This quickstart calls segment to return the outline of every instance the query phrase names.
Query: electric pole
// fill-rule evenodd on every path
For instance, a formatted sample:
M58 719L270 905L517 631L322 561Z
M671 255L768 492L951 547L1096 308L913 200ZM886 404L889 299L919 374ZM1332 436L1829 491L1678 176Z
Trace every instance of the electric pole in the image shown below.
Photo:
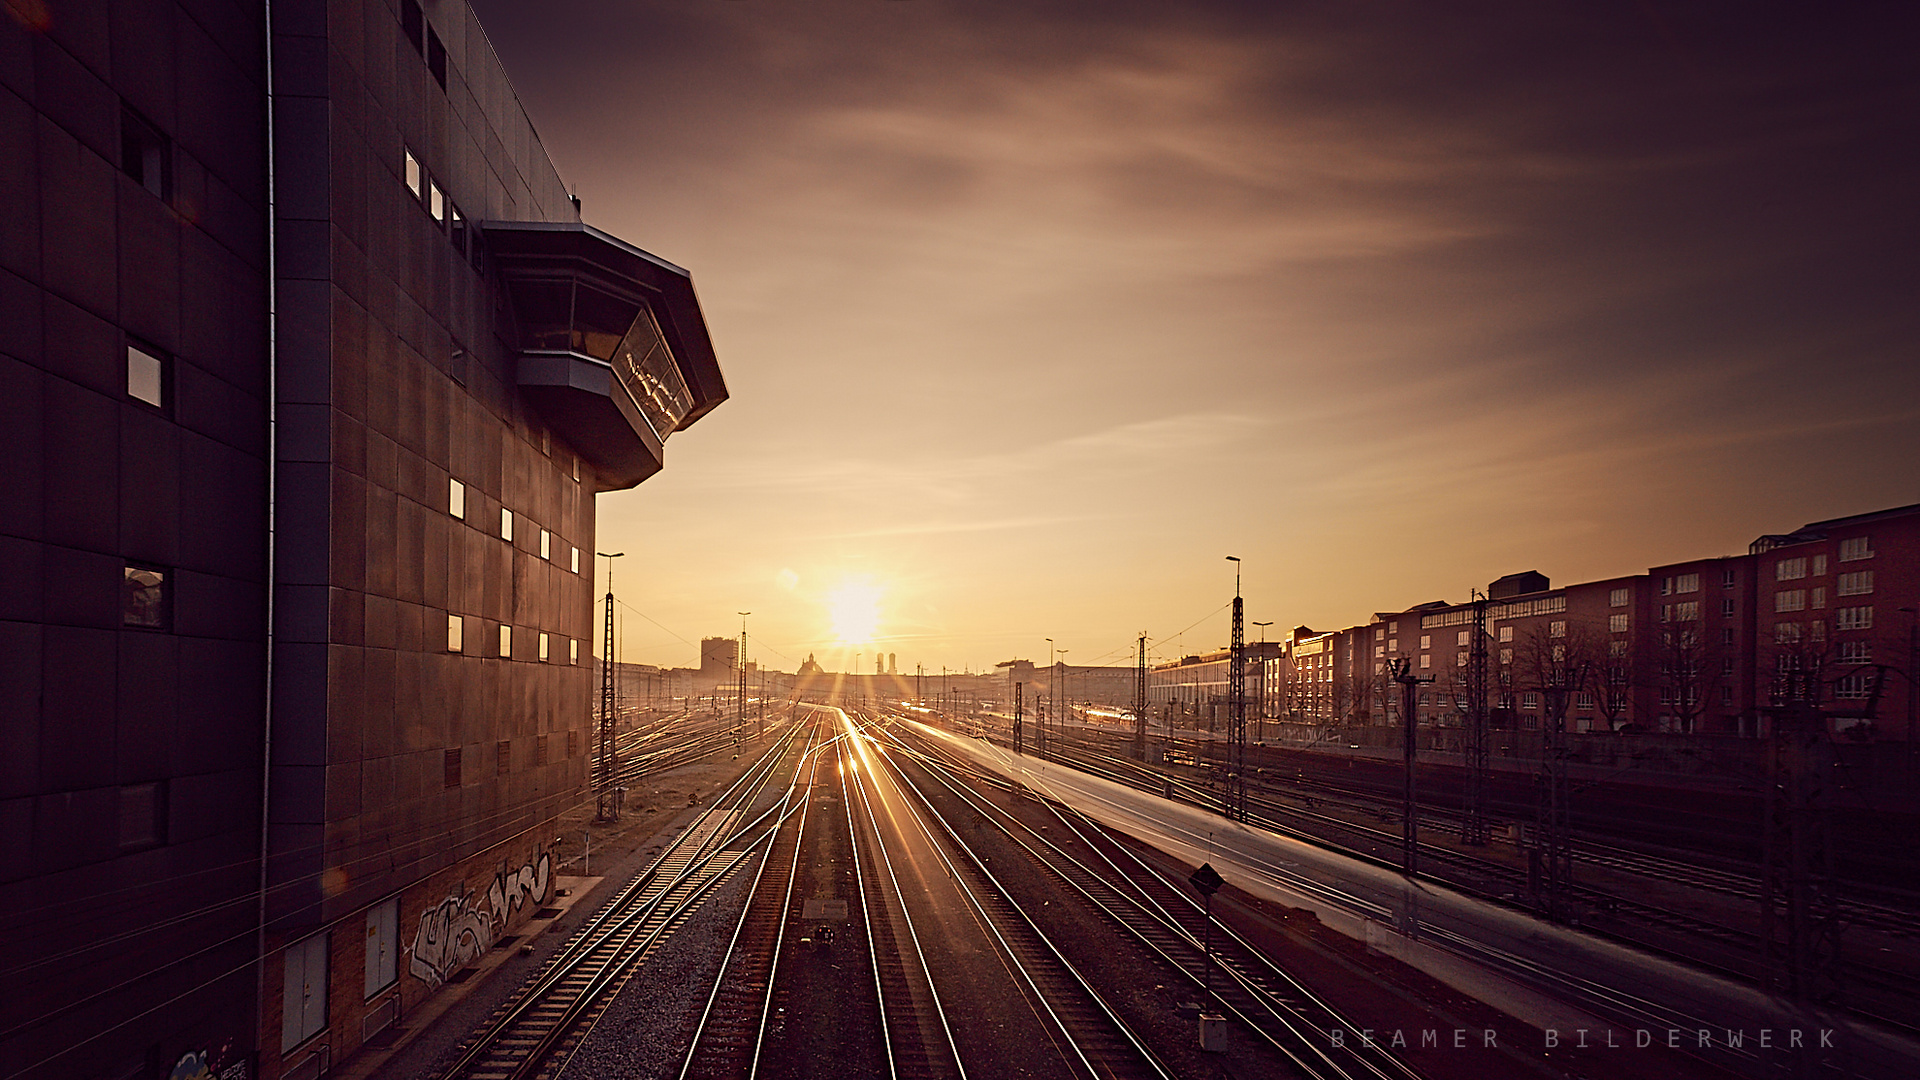
M1244 821L1247 816L1245 784L1246 722L1244 613L1241 589L1240 558L1228 556L1236 565L1236 584L1232 607L1231 633L1229 659L1229 744L1226 798L1228 817Z
M1402 690L1404 779L1403 784L1403 817L1402 860L1403 874L1410 879L1417 875L1418 862L1417 775L1416 771L1417 749L1418 685L1434 681L1432 676L1422 677L1411 674L1411 658L1401 657L1386 661L1389 679L1400 684Z
M1487 811L1487 790L1489 782L1489 720L1487 706L1488 689L1487 599L1476 590L1473 594L1472 609L1473 618L1466 676L1466 693L1468 701L1468 719L1465 752L1468 785L1467 812L1462 823L1462 842L1473 846L1485 846L1489 840L1490 828Z
M1134 736L1134 756L1142 762L1146 760L1147 699L1147 634L1143 631L1138 638L1138 657L1135 677L1134 710L1135 729Z
M615 790L617 763L616 712L616 670L614 628L613 560L625 556L623 553L596 553L609 560L603 632L601 706L599 741L599 764L597 790L597 816L601 822L617 822L621 813Z

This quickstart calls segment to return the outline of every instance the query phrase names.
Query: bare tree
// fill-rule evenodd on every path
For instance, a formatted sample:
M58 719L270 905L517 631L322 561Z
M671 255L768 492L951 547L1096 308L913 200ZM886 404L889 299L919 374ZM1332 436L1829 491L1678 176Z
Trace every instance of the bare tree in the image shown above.
M1651 674L1659 691L1661 708L1680 733L1694 733L1697 718L1709 707L1712 692L1723 680L1722 668L1723 650L1705 634L1697 617L1677 618L1659 625L1654 642L1654 654Z

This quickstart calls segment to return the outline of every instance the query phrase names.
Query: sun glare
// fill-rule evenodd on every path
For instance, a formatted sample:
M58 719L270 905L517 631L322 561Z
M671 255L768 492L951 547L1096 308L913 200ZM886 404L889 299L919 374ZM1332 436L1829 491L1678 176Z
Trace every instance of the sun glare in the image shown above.
M884 591L868 578L850 578L842 581L825 597L832 631L838 644L847 646L866 645L873 641L878 629L880 618L879 604Z

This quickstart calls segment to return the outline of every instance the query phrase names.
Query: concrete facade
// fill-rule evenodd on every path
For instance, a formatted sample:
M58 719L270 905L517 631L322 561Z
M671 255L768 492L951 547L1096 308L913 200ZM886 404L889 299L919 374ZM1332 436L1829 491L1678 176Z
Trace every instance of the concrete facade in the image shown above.
M661 466L663 442L727 396L686 272L584 225L470 9L455 0L283 0L267 5L129 0L103 5L29 5L0 23L0 185L5 185L0 377L11 468L0 491L0 544L11 569L0 592L6 764L0 771L0 830L10 850L0 889L34 928L7 975L42 989L0 1005L0 1055L23 1077L162 1077L183 1063L223 1076L315 1076L410 1010L548 898L553 869L546 824L586 795L592 707L594 495L637 484Z

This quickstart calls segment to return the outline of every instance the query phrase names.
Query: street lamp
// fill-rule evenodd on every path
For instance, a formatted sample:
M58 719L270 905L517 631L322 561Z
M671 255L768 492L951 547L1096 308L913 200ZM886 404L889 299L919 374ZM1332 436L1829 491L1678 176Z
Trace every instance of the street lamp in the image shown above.
M1057 678L1055 670L1055 640L1049 637L1045 639L1049 645L1049 709L1040 711L1037 716L1040 752L1044 755L1046 748L1047 717L1057 698Z
M1264 743L1264 721L1267 715L1266 711L1268 668L1268 657L1264 648L1266 641L1266 628L1272 625L1272 621L1256 621L1252 624L1261 628L1260 643L1262 647L1259 658L1260 670L1257 713L1259 730L1258 741Z

